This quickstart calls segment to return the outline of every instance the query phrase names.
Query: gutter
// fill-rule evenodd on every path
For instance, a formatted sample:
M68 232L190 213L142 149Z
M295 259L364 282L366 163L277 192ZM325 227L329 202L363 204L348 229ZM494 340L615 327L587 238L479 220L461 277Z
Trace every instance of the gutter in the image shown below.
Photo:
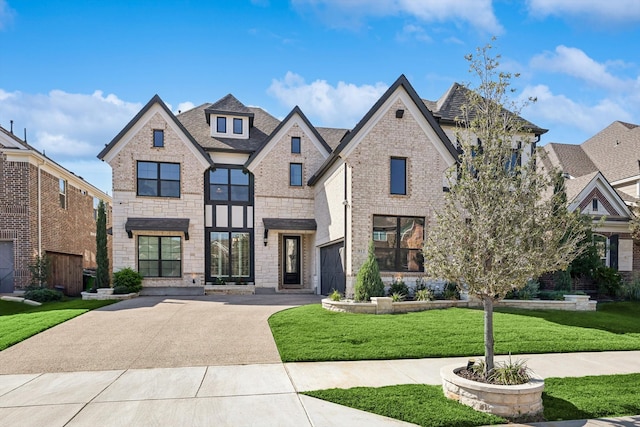
M343 247L344 269L345 292L346 294L347 278L347 235L348 223L347 219L349 202L348 201L348 181L347 177L348 169L346 161L345 160L344 167L344 199L343 203L344 207L344 240Z

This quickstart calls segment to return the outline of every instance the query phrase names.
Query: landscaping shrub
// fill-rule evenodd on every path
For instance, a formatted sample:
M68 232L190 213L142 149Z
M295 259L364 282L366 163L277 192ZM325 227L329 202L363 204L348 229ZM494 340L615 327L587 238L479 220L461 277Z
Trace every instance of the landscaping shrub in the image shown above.
M460 293L457 284L452 282L446 282L442 291L442 295L443 299L448 300L459 300L460 298Z
M430 301L434 299L434 296L433 292L429 289L420 289L415 292L415 300L418 301Z
M623 282L619 290L619 296L625 300L640 301L640 276L634 274L633 280L629 282Z
M406 297L409 295L409 291L408 287L403 280L401 276L397 276L399 277L394 277L387 294L388 296L392 296L394 294L400 294Z
M406 295L401 293L394 293L390 295L392 299L393 302L399 302L403 301L406 297Z
M564 295L567 293L563 291L540 291L539 294L539 298L543 300L551 300L560 301L564 300Z
M554 284L554 291L562 291L567 292L571 291L572 285L572 279L570 270L569 268L565 270L556 271L553 278Z
M539 297L540 291L539 289L540 285L538 281L534 280L529 280L523 288L519 289L515 289L509 292L505 297L505 299L531 300Z
M615 296L617 295L622 284L622 277L616 270L610 267L600 266L594 271L594 278L597 284L599 293L603 295Z
M139 292L142 288L142 284L143 276L139 273L128 267L113 273L113 282L114 294L123 294Z
M355 287L355 301L369 301L371 297L384 296L384 285L380 276L378 264L374 252L373 242L370 242L367 259L358 272Z
M329 299L332 301L340 301L342 297L341 293L338 291L334 289L332 293L329 295Z
M29 287L24 294L24 298L27 299L43 303L43 302L56 301L61 300L64 295L60 292L52 289L39 287Z

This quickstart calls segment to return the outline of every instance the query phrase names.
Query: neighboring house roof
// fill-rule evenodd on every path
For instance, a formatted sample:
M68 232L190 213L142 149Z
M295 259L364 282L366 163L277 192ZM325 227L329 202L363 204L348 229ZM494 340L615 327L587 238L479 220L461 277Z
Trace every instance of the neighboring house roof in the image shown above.
M608 219L619 220L628 220L632 215L628 207L618 193L613 188L605 178L601 172L597 171L578 178L565 180L565 191L569 205L569 209L572 211L577 209L581 212L590 205L593 198L598 199L607 213L606 215Z
M97 156L99 159L103 160L107 155L145 114L155 105L159 105L192 144L199 153L213 166L213 161L209 156L170 110L158 95L156 94L116 136Z
M81 176L77 175L73 172L59 164L38 150L9 131L0 126L0 149L7 153L11 153L15 156L29 156L34 159L40 164L48 164L64 179L70 182L78 188L87 189L97 197L111 204L111 196L110 196L87 181Z
M422 100L424 104L433 114L437 118L444 124L455 125L462 119L462 106L466 104L468 100L468 96L471 90L464 86L456 82L445 92L441 98L436 101ZM523 127L537 135L545 134L548 130L539 127L523 118L518 115L518 119L522 121ZM514 115L507 110L504 110L508 115ZM473 117L473 111L470 115Z
M640 126L618 121L616 121L592 137L581 144L582 148L596 166L598 170L602 171L610 182L615 182L623 179L640 175Z
M331 148L333 151L339 144L349 131L348 129L338 128L316 127L316 129L325 141Z
M261 108L253 107L249 107L239 108L243 111L249 111L253 116L252 124L249 128L249 139L211 137L211 129L207 119L207 111L211 111L215 105L220 105L220 101L213 104L203 104L188 111L178 114L177 118L183 125L202 148L208 151L236 151L250 153L258 149L279 124L279 121ZM227 95L224 99L232 95Z
M549 143L542 147L547 153L549 159L553 165L559 167L562 172L576 178L584 175L591 174L597 171L598 169L585 152L580 145L571 144Z
M318 180L337 160L340 154L350 142L362 129L373 116L395 92L401 85L419 109L423 116L431 126L438 136L448 152L451 154L454 159L458 159L458 152L437 122L433 115L427 108L405 76L401 75L391 86L352 130L342 138L340 143L315 174L308 180L308 185L313 186Z

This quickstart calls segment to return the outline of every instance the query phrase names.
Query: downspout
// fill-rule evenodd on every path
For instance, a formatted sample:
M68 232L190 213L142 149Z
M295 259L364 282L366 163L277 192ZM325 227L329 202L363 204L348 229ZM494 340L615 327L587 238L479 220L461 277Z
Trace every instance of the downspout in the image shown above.
M41 167L43 163L38 162L38 177L37 175L38 188L37 192L38 196L38 200L37 204L38 208L38 256L42 258L42 218L41 195Z
M343 201L344 209L344 241L343 245L344 267L344 272L345 292L346 294L347 278L347 235L348 223L347 219L349 202L348 201L348 181L347 176L348 168L345 160L344 169L344 203Z

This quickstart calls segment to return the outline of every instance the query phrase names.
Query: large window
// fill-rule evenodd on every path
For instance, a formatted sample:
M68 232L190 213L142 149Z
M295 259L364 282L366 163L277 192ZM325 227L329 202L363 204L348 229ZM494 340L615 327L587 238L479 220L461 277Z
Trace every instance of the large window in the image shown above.
M406 158L396 158L392 157L390 161L390 193L398 195L407 195L406 186Z
M169 236L138 236L138 271L145 277L181 277L181 238Z
M171 197L180 198L180 164L170 163L146 162L140 160L137 164L137 195L142 196Z
M230 276L233 278L250 277L251 253L251 241L249 232L222 232L214 231L210 233L210 277L228 278Z
M290 166L290 186L302 186L302 164L298 163L291 163Z
M374 215L373 220L373 237L376 257L381 271L394 271L417 272L424 271L422 249L424 238L424 217L408 217L382 216Z
M251 197L250 190L250 177L248 173L244 173L242 169L221 168L217 168L209 173L209 200L218 201L249 202Z

